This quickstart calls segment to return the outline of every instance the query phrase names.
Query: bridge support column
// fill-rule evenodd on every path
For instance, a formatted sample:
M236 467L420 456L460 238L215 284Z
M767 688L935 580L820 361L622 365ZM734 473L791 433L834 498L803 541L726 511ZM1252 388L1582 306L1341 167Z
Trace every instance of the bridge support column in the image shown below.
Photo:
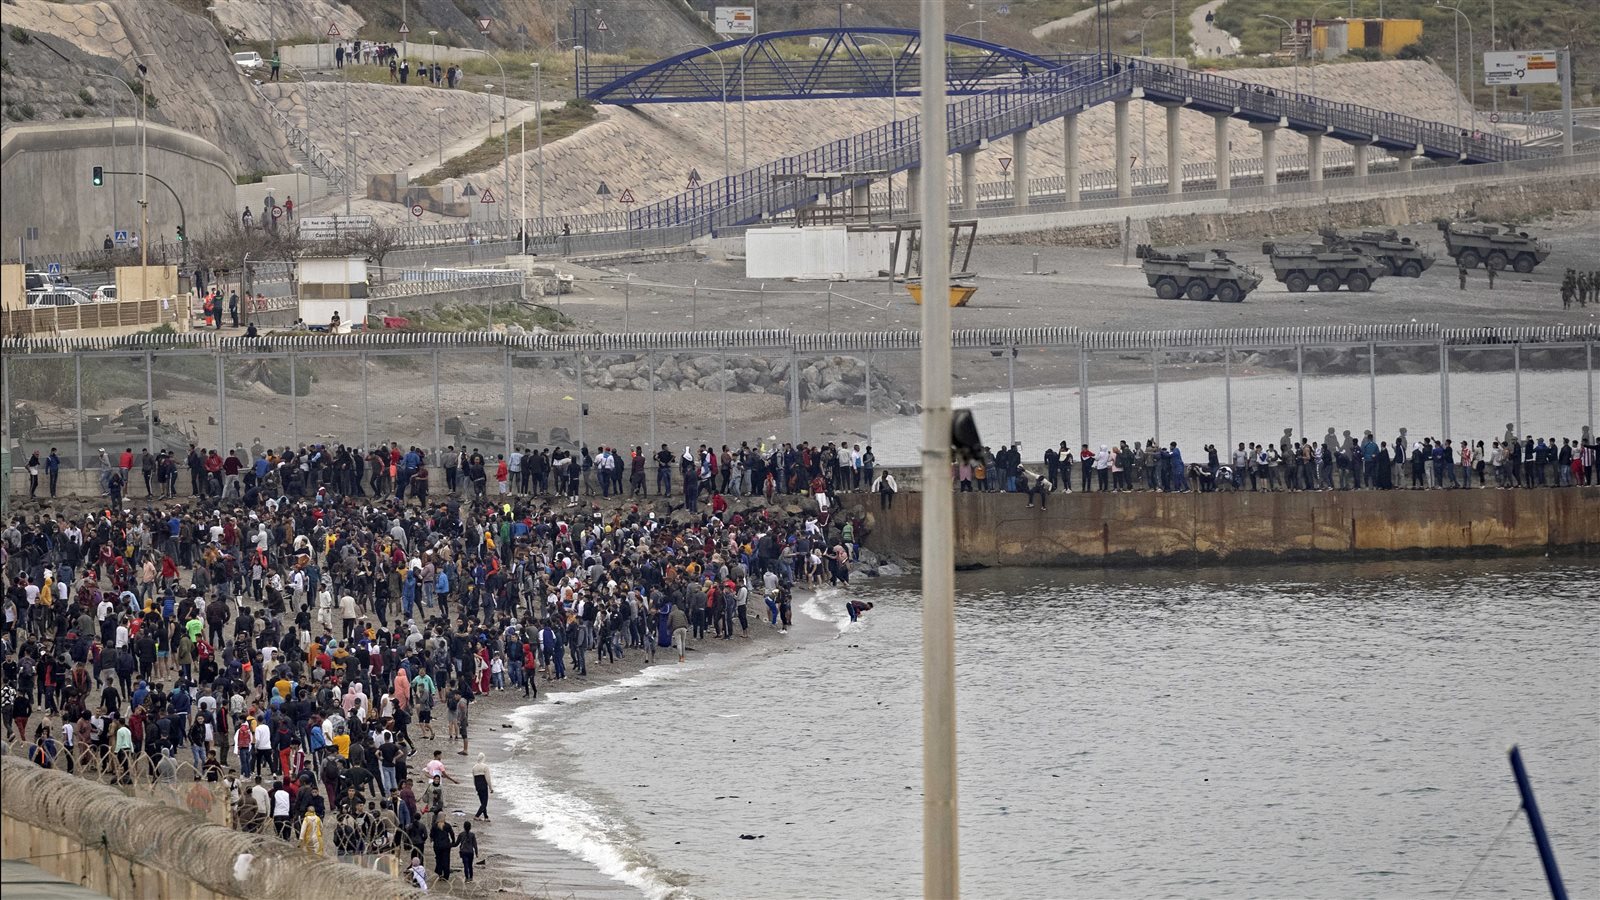
M1168 186L1167 193L1180 195L1183 191L1183 138L1179 121L1179 115L1183 106L1179 104L1164 104L1166 111Z
M1213 114L1214 124L1215 189L1220 190L1229 190L1231 186L1231 145L1228 132L1229 115L1224 114Z
M1318 133L1306 134L1307 146L1307 156L1308 180L1319 183L1323 178L1322 134Z
M1416 155L1416 151L1397 151L1392 154L1396 157L1397 163L1397 171L1404 173L1409 173L1413 171L1413 163Z
M1116 174L1117 196L1123 198L1132 197L1130 142L1128 111L1129 101L1125 99L1114 100L1114 150L1116 165Z
M1262 172L1262 185L1267 186L1275 186L1277 182L1276 133L1280 126L1278 123L1252 123L1251 127L1257 129L1261 134L1263 171Z
M920 212L920 200L921 194L922 172L920 167L912 167L907 170L907 176L905 193L907 215L914 215Z
M1078 167L1078 114L1067 114L1064 119L1065 201L1074 204L1080 200L1080 177Z
M1370 145L1364 142L1352 143L1353 170L1352 174L1356 177L1365 177L1369 174L1368 163L1368 149Z
M968 150L960 153L960 183L962 202L962 208L969 211L976 210L978 204L976 174L976 150Z
M1012 188L1013 206L1024 207L1029 206L1029 182L1030 172L1028 162L1028 143L1029 129L1023 129L1012 134Z
M851 192L851 198L852 216L870 216L871 206L871 181L852 185Z

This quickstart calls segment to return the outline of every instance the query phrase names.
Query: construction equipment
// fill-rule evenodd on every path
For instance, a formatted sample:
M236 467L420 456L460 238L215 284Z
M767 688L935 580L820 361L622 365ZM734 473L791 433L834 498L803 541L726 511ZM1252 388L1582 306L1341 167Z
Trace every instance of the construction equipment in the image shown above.
M1352 247L1330 248L1320 245L1301 245L1264 242L1261 251L1269 257L1276 278L1292 292L1303 292L1313 285L1323 292L1337 291L1342 284L1353 292L1366 292L1373 282L1387 272L1386 265Z
M1537 265L1548 257L1551 251L1548 244L1517 230L1515 225L1506 224L1503 231L1496 225L1456 223L1440 219L1435 222L1444 237L1448 254L1455 259L1458 265L1465 268L1485 267L1503 270L1509 267L1520 273L1531 273Z
M968 271L978 224L976 220L958 220L949 222L950 238L949 254L950 278L948 301L951 307L964 307L977 290L974 272ZM895 234L890 252L890 270L892 278L904 281L915 303L919 306L923 301L921 280L922 272L922 232L919 224L900 224L883 227ZM957 268L958 250L964 241L965 246Z
M1136 253L1148 283L1161 299L1175 299L1181 296L1191 300L1216 300L1222 302L1240 302L1261 283L1262 277L1256 270L1228 258L1224 250L1215 249L1213 258L1207 259L1204 254L1169 254L1158 251L1149 245L1137 245Z
M1384 264L1388 275L1417 278L1436 262L1436 256L1408 237L1403 237L1394 229L1365 231L1354 234L1343 234L1331 229L1324 229L1320 231L1325 246L1332 248L1350 247L1360 251Z

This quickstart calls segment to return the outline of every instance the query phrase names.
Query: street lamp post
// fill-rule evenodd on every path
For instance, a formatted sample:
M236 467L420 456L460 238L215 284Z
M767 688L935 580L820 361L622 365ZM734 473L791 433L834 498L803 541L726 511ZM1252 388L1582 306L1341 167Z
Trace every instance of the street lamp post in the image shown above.
M535 74L536 133L537 159L537 214L542 226L545 215L544 191L545 179L544 144L542 134L542 67L537 61L531 64Z
M1314 43L1316 25L1320 18L1320 12L1322 8L1337 2L1337 0L1332 0L1319 4L1315 7L1311 21L1311 34L1308 41L1312 64L1309 68L1310 78L1310 94L1315 95L1317 91L1316 73L1318 68Z
M140 242L141 290L140 299L148 299L148 250L150 242L148 200L149 175L148 170L148 135L147 100L149 88L145 77L148 71L147 66L138 60L154 54L146 53L128 57L124 62L132 62L141 76L141 88L135 105L140 121L140 181L141 233Z
M434 107L431 111L435 114L436 134L436 140L438 148L438 166L442 167L442 123L439 117L445 110L445 107Z
M1292 24L1285 19L1277 16L1265 14L1260 14L1259 17L1271 20L1278 23L1288 32L1292 33L1293 29ZM1294 71L1294 93L1299 94L1298 53L1295 53L1292 57L1292 64ZM1280 47L1283 41L1280 38Z
M509 152L509 113L507 96L506 92L508 80L503 66L495 56L487 51L475 48L462 48L467 52L481 53L495 63L502 79L501 87L502 99L503 139L503 189L502 202L510 203ZM492 104L491 106L489 124L492 137Z
M437 61L435 39L439 32L436 30L429 30L428 34L430 38L430 51L429 55L430 69L430 84L431 82L431 65Z
M707 50L718 63L721 75L722 111L722 123L724 143L723 176L726 180L731 175L729 158L730 152L728 109L728 83L725 63L721 60L720 55L707 44L691 44L687 46L699 47Z
M1471 113L1471 131L1476 134L1475 73L1472 56L1473 36L1471 19L1459 8L1443 4L1440 0L1435 1L1436 8L1453 11L1455 18L1455 77L1458 96L1460 85L1460 63L1461 59L1459 39L1460 21L1465 20L1469 30L1468 45L1468 68L1469 106ZM1455 101L1456 115L1456 130L1460 132L1460 121L1459 98Z
M891 81L891 107L890 126L892 131L898 121L897 107L898 91L897 83L898 79L899 55L895 53L883 39L868 35L863 35L857 39L871 41L882 45L889 57ZM893 173L889 172L886 179L887 183L886 204L888 216L893 216Z
M129 92L133 107L136 124L139 120L138 115L139 99L129 84L121 78L115 75L105 73L89 72L90 77L100 77L116 81L120 84ZM112 130L112 167L117 168L116 139L116 101L113 97ZM118 192L114 181L112 185L113 207L113 214L112 227L113 232L118 231Z

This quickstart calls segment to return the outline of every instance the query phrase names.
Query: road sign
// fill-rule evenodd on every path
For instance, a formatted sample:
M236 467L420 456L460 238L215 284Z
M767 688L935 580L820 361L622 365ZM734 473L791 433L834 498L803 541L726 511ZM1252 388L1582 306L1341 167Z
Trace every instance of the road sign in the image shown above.
M326 33L326 36L331 37L340 37L340 32L336 23L330 23L329 27Z
M743 35L756 33L756 11L754 7L726 7L720 6L715 8L714 22L715 32L724 35Z
M1559 62L1558 51L1552 50L1531 51L1487 52L1483 54L1484 83L1489 86L1520 84L1554 84L1558 82Z
M481 34L487 35L490 29L492 23L492 19L488 17L481 17L476 20Z
M342 236L370 231L374 226L373 216L326 216L324 217L301 217L298 226L298 234L301 239L309 241L337 240Z
M272 219L279 219L283 214L283 206L273 206L271 212Z
M691 188L697 187L701 183L702 179L696 168L692 168L688 175L688 187Z
M608 197L612 193L607 184L603 181L601 181L596 191L596 196Z
M127 230L117 230L114 235L114 240L116 244L126 244L129 240L129 235Z
M53 275L58 275L62 274L62 265L57 262L48 263L47 270L48 274Z
M1002 169L1002 174L1007 173L1012 162L1013 161L1011 157L1000 157L999 162Z
M1497 123L1501 120L1499 114L1496 112L1490 115L1489 119L1491 123Z
M411 206L411 214L415 217L420 218L424 212L424 208L419 204Z
M397 31L397 34L403 38L409 34L410 30L406 23L402 22Z
M490 188L486 187L481 193L480 204L492 204L497 202Z
M618 200L619 203L630 204L636 202L633 192L629 189L624 189Z
M608 26L604 20L598 20L597 31L601 32L605 32L609 30Z

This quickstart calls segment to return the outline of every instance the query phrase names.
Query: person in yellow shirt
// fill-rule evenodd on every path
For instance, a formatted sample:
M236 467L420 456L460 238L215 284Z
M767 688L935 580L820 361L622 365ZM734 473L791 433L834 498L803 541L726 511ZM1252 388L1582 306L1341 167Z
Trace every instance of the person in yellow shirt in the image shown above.
M333 735L332 742L336 747L339 754L342 758L348 759L351 740L349 733Z
M290 681L285 678L281 678L274 682L274 688L282 699L286 701L290 699L290 693L292 689L292 685Z
M311 856L319 857L325 855L325 848L323 836L322 822L314 807L307 807L302 821L299 836L301 846Z

